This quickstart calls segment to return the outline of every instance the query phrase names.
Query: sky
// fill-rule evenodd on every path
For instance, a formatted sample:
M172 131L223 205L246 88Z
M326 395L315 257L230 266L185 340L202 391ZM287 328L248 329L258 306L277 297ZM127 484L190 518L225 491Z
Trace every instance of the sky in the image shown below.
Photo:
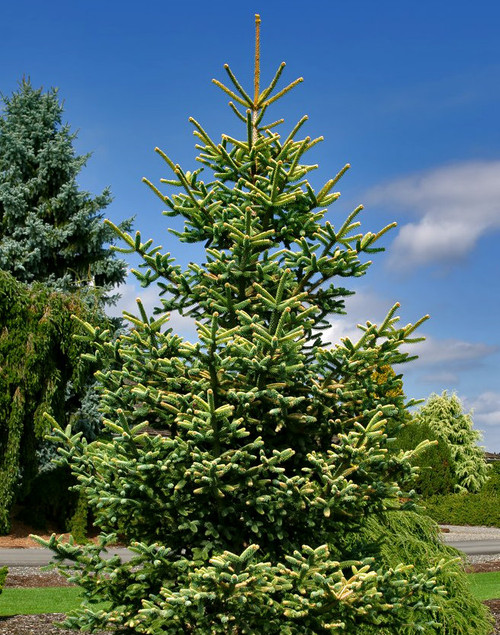
M274 118L284 117L289 128L304 114L310 115L305 132L326 139L309 153L308 162L320 164L309 180L318 188L348 162L353 166L337 185L343 196L331 207L328 218L338 225L356 205L363 202L362 230L375 231L395 220L399 225L384 238L385 253L375 255L367 274L350 287L357 292L347 303L347 315L333 321L327 335L333 344L345 335L356 337L356 323L380 321L397 300L403 325L429 313L430 319L419 329L426 342L412 346L419 359L403 368L406 395L423 400L432 393L457 392L467 411L472 410L475 427L483 431L486 449L500 453L500 298L499 294L500 184L500 39L498 35L500 4L494 0L473 2L434 0L415 2L359 0L355 2L275 0L247 2L135 2L106 0L28 2L21 0L3 6L0 45L0 92L11 95L24 75L37 87L57 87L65 108L64 118L78 134L75 144L78 153L93 152L79 178L80 187L96 194L109 185L115 200L103 213L115 223L135 215L134 228L176 257L179 264L202 259L202 252L181 244L166 230L176 222L162 216L162 204L140 180L145 176L158 186L160 177L169 178L168 168L153 150L157 145L186 170L198 168L189 116L196 118L214 138L239 132L225 95L211 83L213 77L225 82L225 62L248 88L252 81L255 12L261 15L262 84L270 80L280 62L287 61L283 82L302 76L305 81L275 105ZM155 302L155 289L140 289L130 276L116 311L134 310L135 298L140 295L150 310ZM193 326L176 316L172 324L179 334L194 338Z

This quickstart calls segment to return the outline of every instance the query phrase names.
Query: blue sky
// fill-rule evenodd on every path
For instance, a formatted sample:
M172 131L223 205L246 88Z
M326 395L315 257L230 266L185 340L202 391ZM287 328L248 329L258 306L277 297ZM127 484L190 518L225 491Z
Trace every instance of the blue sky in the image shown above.
M356 322L380 320L396 300L401 302L402 322L410 322L429 312L431 319L420 329L428 340L414 349L421 358L404 370L407 395L420 398L445 389L458 392L468 410L473 407L475 426L484 431L484 443L491 451L500 451L499 241L500 237L500 39L498 35L500 4L494 1L458 2L422 0L418 3L364 0L347 3L331 1L201 2L53 1L38 3L20 0L2 8L0 91L8 96L26 74L35 86L57 86L65 103L65 118L78 133L77 151L94 153L80 179L82 187L96 193L109 184L115 199L105 214L114 221L136 215L135 227L174 254L182 264L200 256L170 237L160 203L140 181L144 175L156 183L168 173L153 147L159 146L186 169L196 168L194 142L188 116L192 115L217 139L222 132L238 132L224 95L210 83L213 77L224 80L223 64L227 61L243 83L251 84L254 13L261 13L263 82L270 78L281 61L287 61L284 82L303 75L305 82L275 106L275 119L284 116L289 126L308 113L308 135L326 137L311 153L308 161L320 164L310 181L318 187L349 161L353 167L338 185L343 197L331 207L331 219L338 224L356 204L364 203L363 230L375 230L395 219L399 226L386 238L387 253L377 256L367 275L356 283L357 294L348 305L349 315L331 324L331 341L352 333ZM131 280L123 292L121 307L131 308L138 291ZM191 326L176 318L177 328L189 335ZM153 291L140 292L151 307Z

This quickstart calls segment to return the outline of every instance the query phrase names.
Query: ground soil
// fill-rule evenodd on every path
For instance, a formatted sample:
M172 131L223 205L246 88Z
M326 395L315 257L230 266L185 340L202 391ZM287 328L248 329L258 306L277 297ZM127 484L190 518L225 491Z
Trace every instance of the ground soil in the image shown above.
M12 519L11 524L11 532L7 535L0 535L0 548L28 548L41 547L38 543L29 536L36 535L46 540L54 533L58 536L62 536L68 538L69 534L62 533L54 526L49 526L44 530L38 530L18 519ZM91 541L94 538L90 537Z
M484 602L489 608L495 620L495 626L494 624L495 629L491 635L500 635L500 599L494 599L485 601Z
M76 632L73 630L61 629L60 623L65 619L65 615L60 613L53 613L51 614L29 615L21 615L9 617L0 617L0 635L70 635ZM102 631L94 635L112 635L112 631Z
M40 547L40 545L30 537L30 534L35 534L45 539L49 539L53 532L50 527L44 531L39 531L19 520L14 519L11 523L11 532L7 535L0 535L0 548L27 548Z

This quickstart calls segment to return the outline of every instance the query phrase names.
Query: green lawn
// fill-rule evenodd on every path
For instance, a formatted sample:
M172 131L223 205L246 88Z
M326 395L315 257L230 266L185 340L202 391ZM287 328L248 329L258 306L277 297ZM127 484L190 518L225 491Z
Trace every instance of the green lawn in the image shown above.
M6 616L18 614L66 613L80 606L80 589L76 587L46 587L44 588L4 588L2 595L0 597L0 616Z
M470 581L472 592L479 600L500 599L500 571L497 572L469 574L468 577Z
M66 613L80 605L80 590L76 587L47 587L45 588L5 588L0 598L0 616L6 616L18 614L61 613ZM500 598L500 572L469 574L468 578L470 582L473 594L479 599L483 600Z

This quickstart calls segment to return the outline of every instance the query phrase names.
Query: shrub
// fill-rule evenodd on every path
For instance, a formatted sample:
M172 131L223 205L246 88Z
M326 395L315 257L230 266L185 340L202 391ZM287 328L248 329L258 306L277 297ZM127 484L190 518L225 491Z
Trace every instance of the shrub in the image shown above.
M8 572L8 568L6 567L1 567L0 570L0 594L2 593L5 582Z
M437 524L429 518L421 514L413 513L389 512L378 518L371 518L364 529L363 540L381 544L380 556L386 566L395 567L401 562L413 565L416 572L423 573L431 565L439 563L444 558L455 558L452 562L438 572L436 579L437 584L444 589L445 594L436 596L433 601L436 606L434 613L436 625L427 627L424 635L470 635L490 632L491 620L487 610L471 593L467 575L464 571L461 554L451 547L443 545ZM393 635L393 631L380 631L375 631L379 635Z
M472 525L471 526L483 525L487 526L500 527L500 493L495 494L488 491L481 491L480 493L474 494L450 494L443 496L435 495L424 501L427 514L437 522L441 524Z
M494 461L488 465L490 465L490 470L488 479L481 489L481 493L487 493L500 496L500 461Z
M451 451L448 445L434 433L428 424L411 419L397 435L394 447L400 450L413 450L425 440L433 441L433 445L428 446L412 457L411 463L420 469L415 477L415 488L424 497L451 492L455 489L456 482Z
M84 544L88 542L87 536L88 534L88 520L89 512L87 499L84 493L80 491L75 511L68 524L68 530L72 535L75 541L80 544Z
M31 491L22 501L17 517L38 530L46 530L49 524L55 524L60 531L65 530L69 520L74 513L77 505L78 495L69 488L76 482L67 466L60 466L53 469L44 471L35 478L31 486Z

